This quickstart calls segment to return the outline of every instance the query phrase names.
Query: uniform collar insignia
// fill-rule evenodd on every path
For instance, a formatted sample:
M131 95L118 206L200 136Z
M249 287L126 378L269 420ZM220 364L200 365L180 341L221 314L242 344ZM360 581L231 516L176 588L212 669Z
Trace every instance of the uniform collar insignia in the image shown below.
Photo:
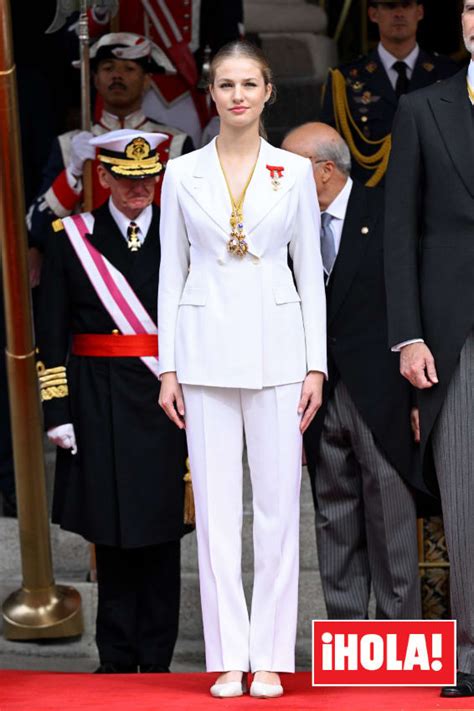
M434 71L433 70L435 65L430 62L424 62L422 65L423 68L428 72Z
M378 64L376 62L372 61L371 61L366 65L365 69L370 73L374 73L378 68Z

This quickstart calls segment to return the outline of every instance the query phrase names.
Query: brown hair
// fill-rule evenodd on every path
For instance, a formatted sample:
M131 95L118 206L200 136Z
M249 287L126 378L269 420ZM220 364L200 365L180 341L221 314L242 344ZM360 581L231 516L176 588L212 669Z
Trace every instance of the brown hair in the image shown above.
M272 91L267 103L272 104L276 99L276 89L274 83L272 69L266 56L260 48L248 40L243 39L229 42L219 49L211 61L209 72L209 86L214 85L217 67L223 60L234 57L244 57L256 62L259 66L266 86L271 84ZM267 138L262 117L261 116L259 130L260 134L263 138Z

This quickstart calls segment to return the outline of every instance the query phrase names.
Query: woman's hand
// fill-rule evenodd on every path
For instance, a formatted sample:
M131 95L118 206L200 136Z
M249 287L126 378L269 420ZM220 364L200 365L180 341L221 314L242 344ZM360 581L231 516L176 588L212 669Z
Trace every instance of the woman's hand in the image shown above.
M306 430L315 416L322 403L322 393L325 376L322 372L314 371L310 371L307 375L303 383L301 396L298 408L298 414L303 416L300 423L300 430L303 435Z
M161 386L159 398L159 404L168 416L176 425L180 429L185 429L185 412L184 403L181 386L179 385L175 372L168 372L162 374Z

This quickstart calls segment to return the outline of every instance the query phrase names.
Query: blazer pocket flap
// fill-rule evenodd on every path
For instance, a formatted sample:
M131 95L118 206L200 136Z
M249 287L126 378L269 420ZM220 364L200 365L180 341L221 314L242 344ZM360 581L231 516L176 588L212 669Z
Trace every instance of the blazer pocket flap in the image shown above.
M296 290L293 286L282 286L274 288L275 304L293 303L302 301Z
M191 287L187 286L183 291L179 304L180 305L188 305L205 306L207 298L207 293L206 289L199 287Z

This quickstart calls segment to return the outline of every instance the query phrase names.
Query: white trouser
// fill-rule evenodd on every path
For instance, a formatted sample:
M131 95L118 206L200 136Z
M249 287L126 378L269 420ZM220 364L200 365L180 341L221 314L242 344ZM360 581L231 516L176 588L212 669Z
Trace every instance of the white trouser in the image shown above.
M301 382L258 390L183 385L186 414L186 428L195 500L201 599L208 671L240 670L294 672L297 613L299 560L299 509L302 438L299 430L300 418L297 412L301 391ZM253 491L254 582L250 621L244 595L241 566L242 502L242 463L244 430Z

